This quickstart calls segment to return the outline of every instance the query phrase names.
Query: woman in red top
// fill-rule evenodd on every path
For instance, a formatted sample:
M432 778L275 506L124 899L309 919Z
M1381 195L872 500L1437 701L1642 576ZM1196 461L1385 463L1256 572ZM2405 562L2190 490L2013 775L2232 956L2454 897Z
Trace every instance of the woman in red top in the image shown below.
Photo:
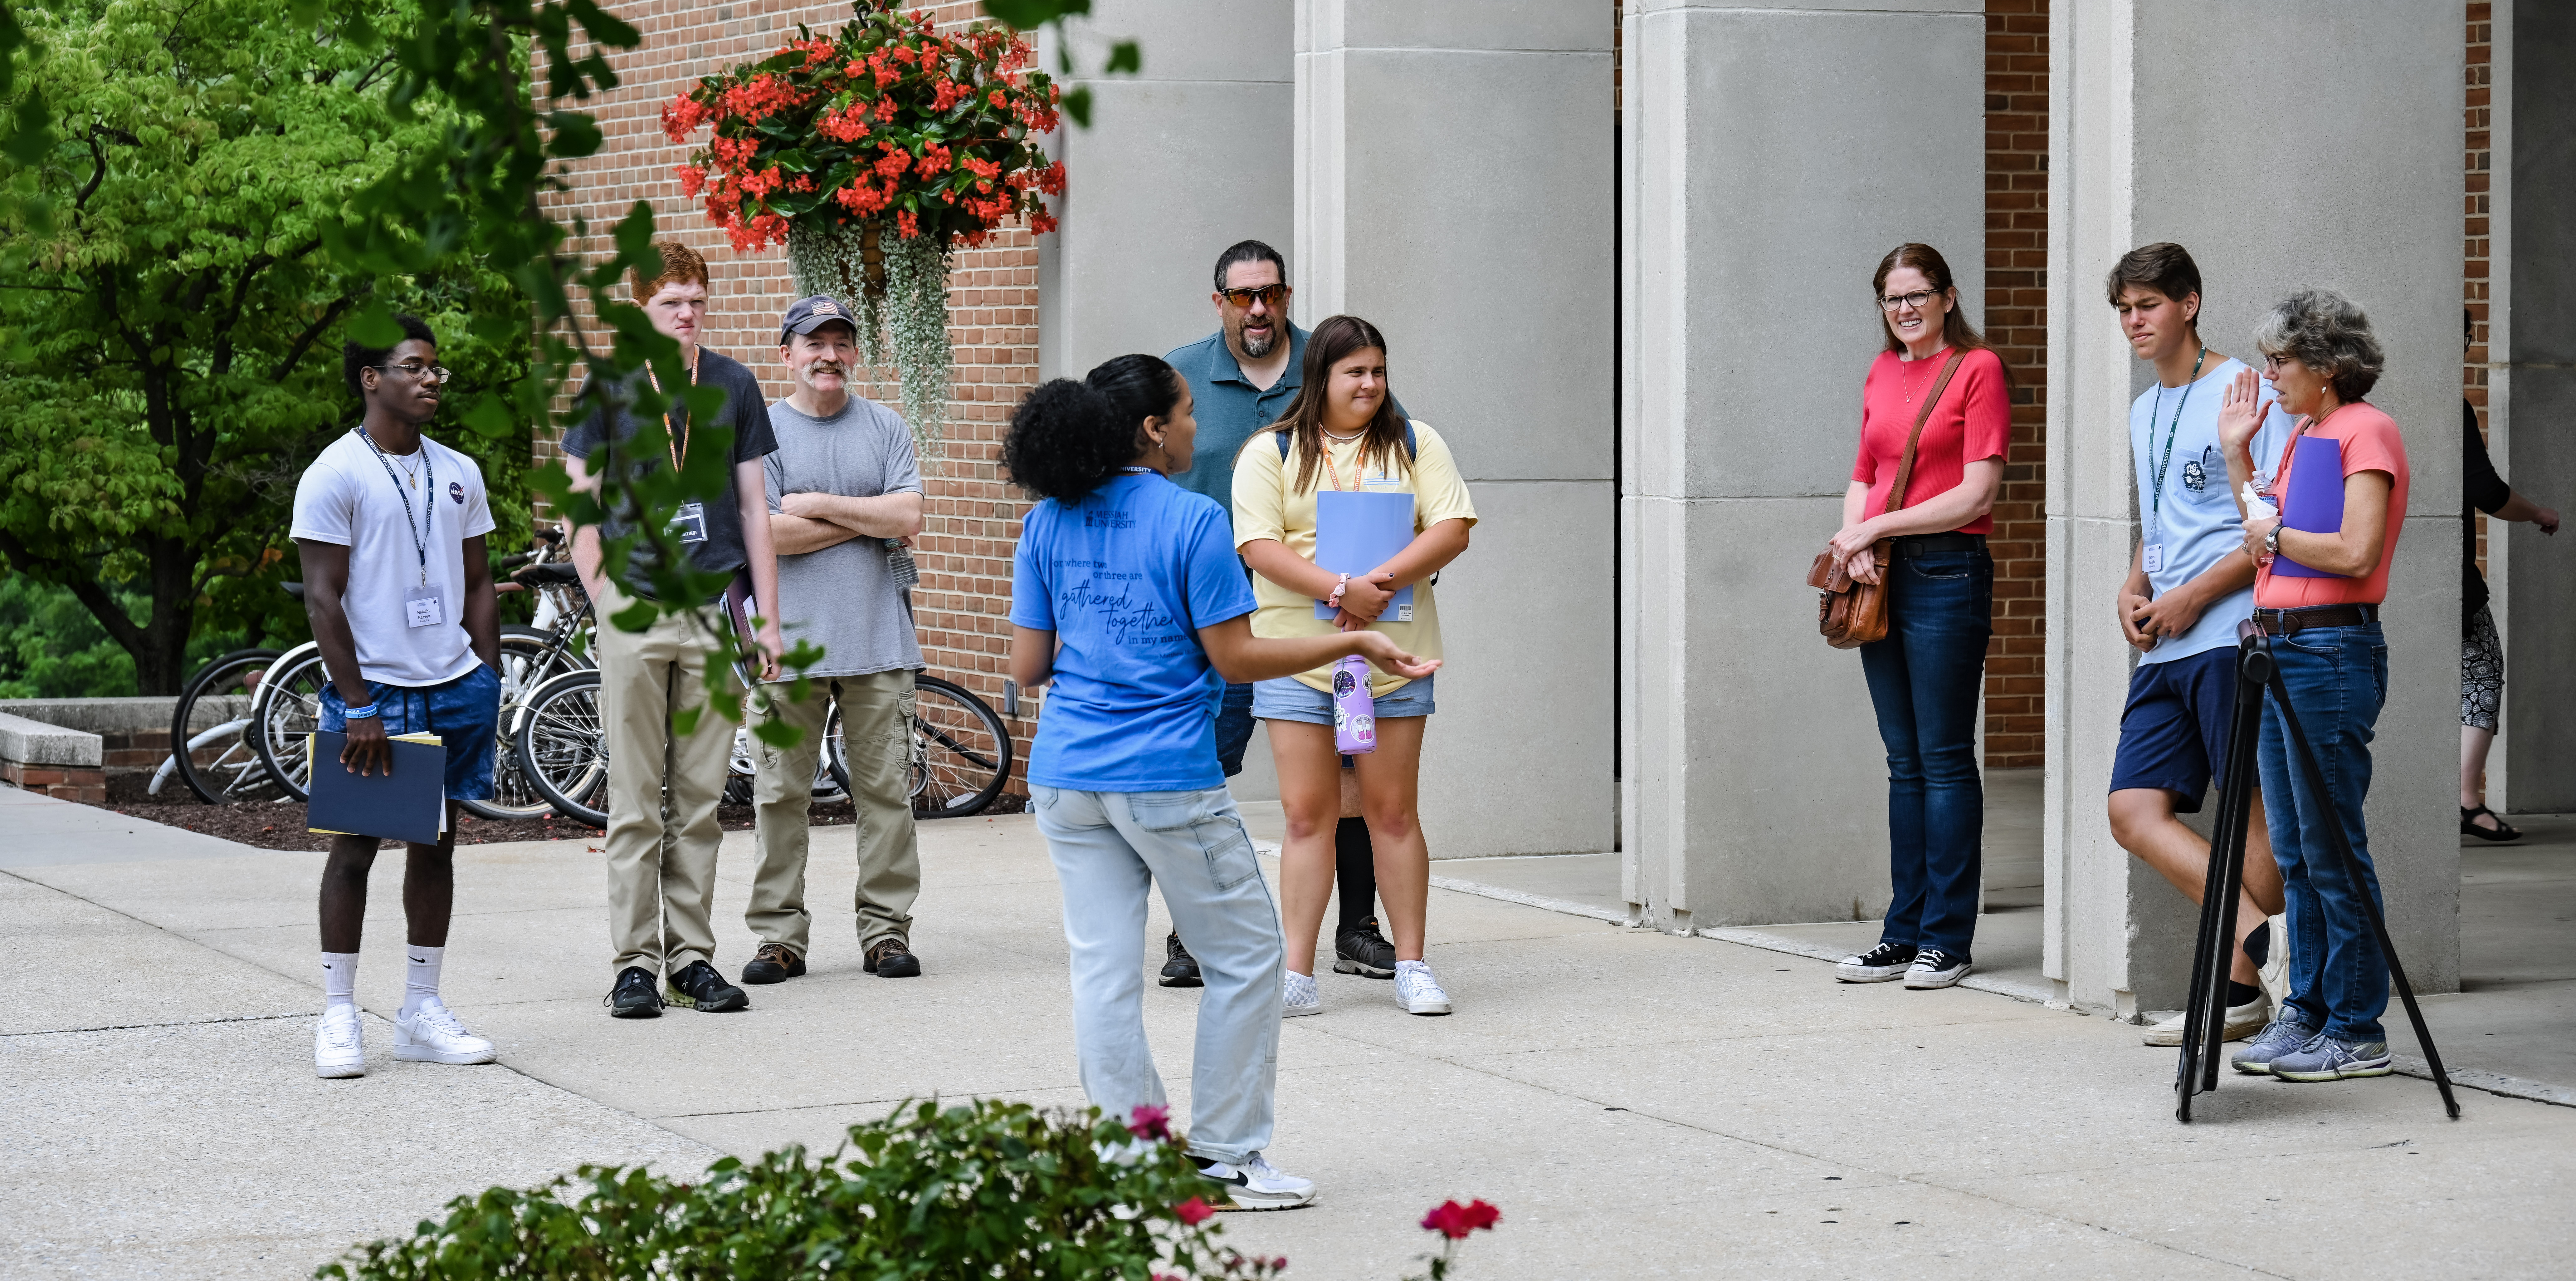
M1946 988L1967 975L1981 884L1982 787L1973 747L1991 619L1993 563L1985 543L2010 441L2007 369L1963 313L1946 261L1930 246L1908 242L1886 255L1873 281L1888 337L1865 382L1859 451L1830 553L1860 582L1888 582L1888 636L1859 649L1888 758L1892 897L1876 948L1841 961L1836 976L1851 983L1904 979L1909 988ZM1902 502L1890 511L1891 492L1918 418L1923 423ZM1882 571L1870 549L1881 540L1893 540L1892 556Z

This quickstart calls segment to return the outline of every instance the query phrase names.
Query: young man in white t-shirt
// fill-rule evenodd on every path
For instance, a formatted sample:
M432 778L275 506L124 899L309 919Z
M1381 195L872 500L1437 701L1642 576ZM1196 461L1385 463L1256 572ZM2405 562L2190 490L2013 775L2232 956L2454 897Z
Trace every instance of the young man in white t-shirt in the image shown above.
M394 1021L393 1054L398 1059L454 1064L489 1063L496 1056L492 1043L470 1034L440 1000L438 987L452 904L456 801L490 797L499 691L497 604L483 537L494 527L480 470L472 460L421 435L437 411L447 371L438 366L435 338L424 323L397 316L405 338L389 350L346 344L343 374L365 404L364 422L323 449L298 483L291 532L300 552L308 616L330 680L320 696L320 728L347 734L343 752L315 768L391 773L390 735L434 732L446 750L447 824L437 845L408 843L403 895L408 929L405 998ZM364 1061L354 987L369 874L381 842L376 837L334 835L319 894L326 1009L316 1036L315 1068L325 1078L363 1076Z
M2176 816L2198 811L2223 758L2237 683L2236 623L2251 616L2255 564L2242 551L2242 499L2232 493L2216 426L2224 390L2245 365L2209 349L2197 332L2201 282L2195 263L2181 245L2160 242L2132 250L2111 271L2106 289L2135 355L2153 364L2159 379L2133 402L2130 427L2142 537L2116 602L2123 635L2140 653L2124 709L2108 804L2114 838L2197 904L2203 892L2211 846ZM2271 1014L2261 975L2278 970L2267 919L2283 910L2282 888L2260 806L2253 807L2230 978L2226 1039L2240 1039L2262 1029ZM2257 458L2273 459L2290 432L2286 414L2271 409L2253 447ZM2147 1032L2148 1045L2179 1045L2184 1023L2178 1015Z

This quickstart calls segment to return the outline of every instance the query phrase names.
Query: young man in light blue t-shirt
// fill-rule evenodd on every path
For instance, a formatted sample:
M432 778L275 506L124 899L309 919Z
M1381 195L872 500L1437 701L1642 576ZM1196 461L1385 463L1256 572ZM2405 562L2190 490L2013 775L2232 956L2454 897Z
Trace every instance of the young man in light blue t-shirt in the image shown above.
M2134 353L2154 365L2159 379L2133 403L2129 426L2137 483L2140 541L2116 604L2124 636L2140 653L2125 703L2108 804L2115 839L2198 904L2205 880L2211 845L2176 817L2197 811L2223 761L2237 678L2236 623L2251 616L2255 564L2243 552L2241 499L2232 493L2216 427L2224 389L2246 366L2205 346L2196 329L2201 277L2182 246L2160 242L2131 251L2111 271L2106 289ZM2266 1025L2272 1004L2260 981L2272 958L2268 918L2283 911L2281 882L2258 804L2249 833L2229 990L2226 1039L2242 1039ZM2290 430L2286 414L2271 409L2252 446L2257 460L2275 460ZM2179 1045L2184 1022L2179 1015L2148 1030L2148 1045Z

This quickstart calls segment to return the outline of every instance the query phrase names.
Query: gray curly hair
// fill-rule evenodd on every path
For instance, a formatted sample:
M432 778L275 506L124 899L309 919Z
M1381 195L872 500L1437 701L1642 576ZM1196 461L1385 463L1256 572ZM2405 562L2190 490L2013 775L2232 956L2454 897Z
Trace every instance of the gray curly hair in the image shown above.
M2304 289L2275 305L2256 326L2255 344L2264 355L2287 357L2327 376L2338 398L2345 402L2359 401L2372 389L2385 366L2384 354L2361 307L2339 293L2323 289Z

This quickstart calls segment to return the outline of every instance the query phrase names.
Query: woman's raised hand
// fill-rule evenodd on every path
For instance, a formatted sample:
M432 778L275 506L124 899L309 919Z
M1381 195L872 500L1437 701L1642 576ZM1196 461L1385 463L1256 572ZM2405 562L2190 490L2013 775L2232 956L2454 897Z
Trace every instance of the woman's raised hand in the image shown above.
M2259 402L2260 386L2256 373L2250 368L2240 370L2224 390L2218 428L2223 446L2233 453L2245 450L2267 415L2272 402Z
M1405 651L1383 632L1363 631L1357 634L1357 653L1380 669L1410 679L1421 679L1430 675L1442 665L1442 660L1421 658Z

